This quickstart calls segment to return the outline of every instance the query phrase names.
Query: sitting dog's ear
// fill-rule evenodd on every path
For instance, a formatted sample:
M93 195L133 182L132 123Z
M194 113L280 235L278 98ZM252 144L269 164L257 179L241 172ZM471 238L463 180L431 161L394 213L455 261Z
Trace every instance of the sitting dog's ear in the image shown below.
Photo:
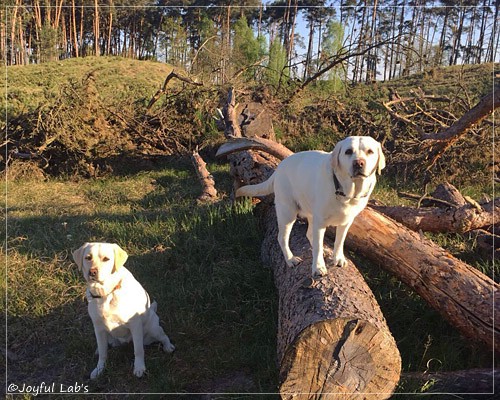
M382 169L384 169L386 166L386 161L385 157L383 153L382 147L380 143L378 143L378 160L377 171L380 176Z
M342 141L339 141L335 146L331 154L332 154L331 165L332 165L333 171L337 171L339 169L340 165L340 160L339 160L342 147Z
M124 250L119 246L116 244L114 244L114 262L113 273L117 271L118 269L124 265L128 257L128 255L125 250Z
M85 249L88 245L88 243L84 243L81 247L74 251L72 253L73 258L78 267L80 271L82 270L83 260L83 253Z

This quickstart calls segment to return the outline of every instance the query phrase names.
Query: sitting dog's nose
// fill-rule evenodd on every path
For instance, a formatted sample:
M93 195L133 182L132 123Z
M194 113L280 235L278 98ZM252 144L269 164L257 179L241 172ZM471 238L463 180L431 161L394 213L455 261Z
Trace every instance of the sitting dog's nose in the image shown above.
M97 269L95 268L91 268L89 271L89 276L94 278L95 277L97 276Z
M365 164L366 163L364 159L356 159L353 163L354 168L356 169L360 169L364 168Z

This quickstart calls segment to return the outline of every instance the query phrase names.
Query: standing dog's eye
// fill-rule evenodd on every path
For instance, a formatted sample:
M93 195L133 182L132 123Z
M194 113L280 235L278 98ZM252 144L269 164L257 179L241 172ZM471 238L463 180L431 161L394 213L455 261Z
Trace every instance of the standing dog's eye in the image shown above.
M351 149L347 149L345 152L346 155L352 155L353 154L353 150Z
M368 149L367 152L367 154L372 155L370 154L374 154L374 151L372 149Z

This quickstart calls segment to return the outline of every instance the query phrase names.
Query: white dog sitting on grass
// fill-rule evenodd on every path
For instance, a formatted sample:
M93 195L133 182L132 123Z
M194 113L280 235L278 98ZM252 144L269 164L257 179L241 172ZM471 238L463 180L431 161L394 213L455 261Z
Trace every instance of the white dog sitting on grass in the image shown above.
M82 272L87 284L88 311L93 323L97 343L99 360L96 367L91 374L91 379L95 379L103 372L107 358L108 344L115 345L133 341L135 358L134 365L134 375L141 378L146 370L144 359L144 345L157 341L162 343L165 352L172 352L175 348L159 324L159 318L156 312L157 306L156 302L150 303L150 299L148 294L141 285L123 265L128 257L127 253L116 244L104 243L86 243L72 253L74 260Z

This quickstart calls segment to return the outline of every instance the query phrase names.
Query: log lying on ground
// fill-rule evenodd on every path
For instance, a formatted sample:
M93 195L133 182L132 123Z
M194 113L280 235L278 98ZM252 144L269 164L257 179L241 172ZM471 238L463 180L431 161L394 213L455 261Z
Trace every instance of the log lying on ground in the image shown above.
M373 210L367 208L356 218L349 231L346 241L348 247L357 251L395 275L404 283L415 291L465 336L475 341L479 341L487 345L489 349L500 351L500 296L499 285L484 274L453 256L448 252L417 233Z
M500 351L500 296L499 285L476 269L459 260L443 249L417 233L367 207L355 220L348 233L346 243L349 248L357 250L360 254L376 263L393 274L415 291L463 334L474 341L482 342L491 350Z
M290 238L290 247L295 254L302 254L303 262L292 268L287 266L276 238L278 230L274 207L262 205L261 219L265 231L262 252L264 261L272 266L275 284L278 290L279 297L277 353L280 364L280 393L284 399L301 398L317 398L330 395L336 399L384 399L391 396L399 379L401 368L401 361L398 349L374 296L361 275L352 262L340 269L327 260L328 274L312 284L311 269L312 258L310 245L306 237L307 224L303 223L296 224ZM331 251L334 242L326 239L325 250ZM308 395L299 396L300 392Z
M417 208L401 206L373 206L374 209L416 231L421 230L427 232L447 232L462 233L487 226L500 223L500 197L485 204L481 204L479 208L471 204L467 204L461 207L456 208L452 207L444 208Z
M419 386L427 386L428 388L424 393L439 393L462 394L484 394L491 395L496 393L500 393L500 381L498 378L500 375L500 369L489 368L491 369L476 369L446 372L423 372L403 373L402 380L413 382L418 382Z
M413 195L413 199L418 199L418 208L402 206L373 206L374 209L416 231L451 233L463 233L500 223L500 198L486 203L480 204L469 198L464 196L452 185L447 182L438 186L430 197ZM404 193L405 197L411 196Z
M488 259L492 258L500 261L500 235L481 229L471 231L472 236L473 234L476 242L477 249L482 256Z
M274 207L265 202L260 205L261 219L266 231L262 248L263 256L272 267L279 296L278 359L280 366L280 392L283 398L319 398L329 393L337 399L348 399L361 398L378 400L390 397L399 379L401 368L400 355L375 298L358 271L351 262L346 268L341 269L333 266L331 261L326 260L330 273L312 286L310 249L303 226L297 225L290 236L290 245L294 252L303 254L304 262L293 268L287 268L277 241L277 226ZM244 151L229 155L232 174L238 184L251 184L265 180L271 175L279 160L262 152ZM231 125L235 119L231 112L223 111L229 117L226 123L228 138L234 138L238 129ZM285 157L293 153L283 146L280 156ZM234 95L230 94L228 103L234 102Z

